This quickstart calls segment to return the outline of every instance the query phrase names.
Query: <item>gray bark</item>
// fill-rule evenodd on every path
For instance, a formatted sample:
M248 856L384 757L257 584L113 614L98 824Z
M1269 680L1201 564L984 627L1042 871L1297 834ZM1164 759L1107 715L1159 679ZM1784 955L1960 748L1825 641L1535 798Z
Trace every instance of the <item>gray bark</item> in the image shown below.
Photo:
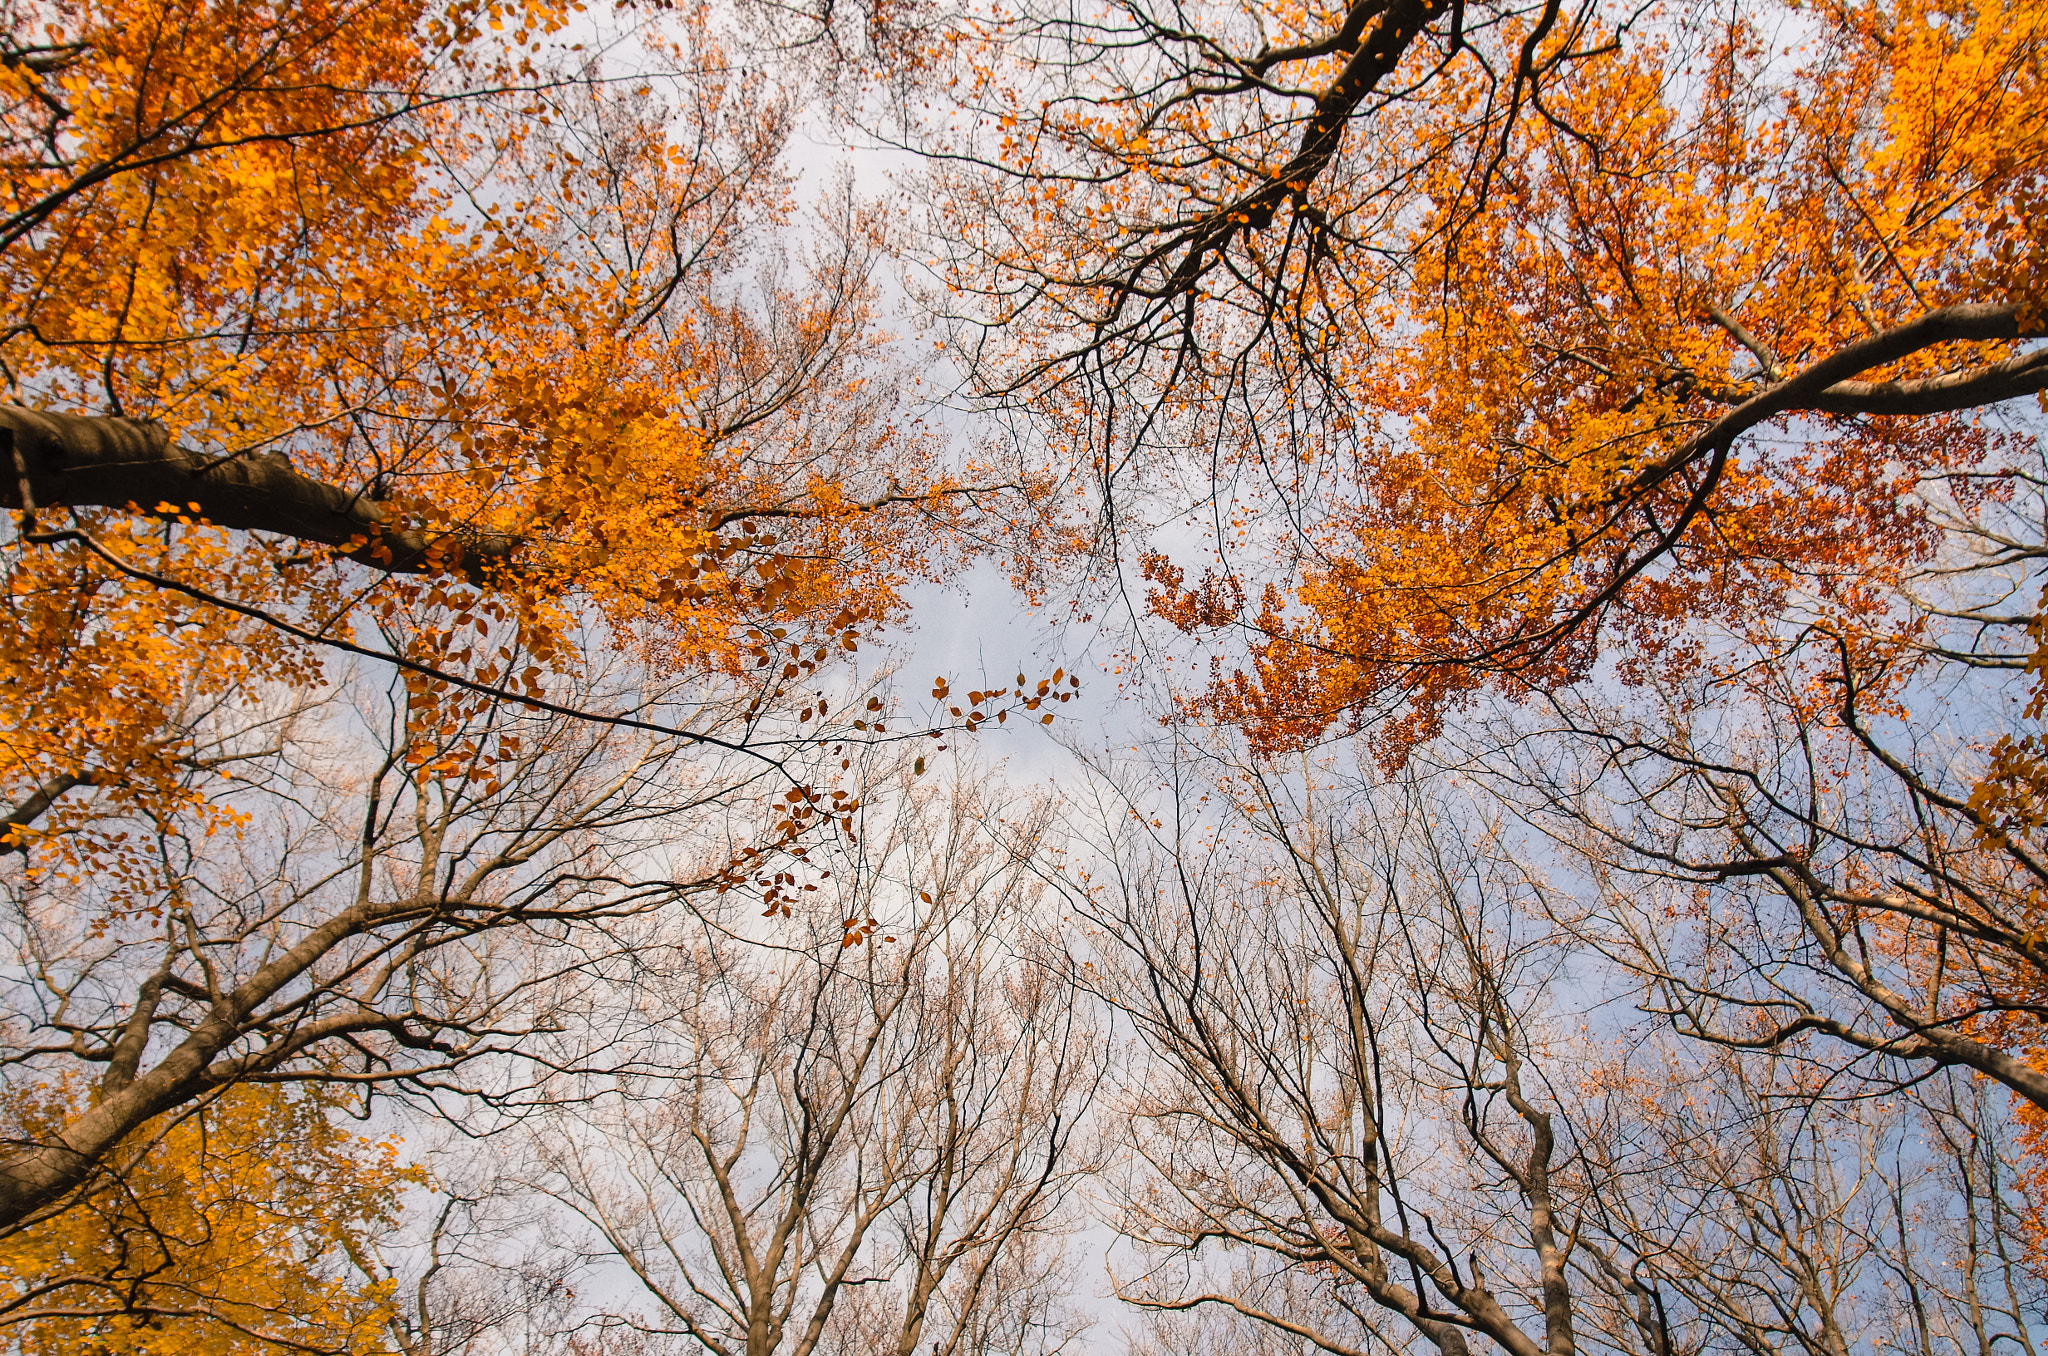
M121 1140L154 1117L185 1102L220 1080L214 1063L244 1034L247 1017L349 936L422 906L410 900L394 904L360 904L332 917L212 1004L208 1014L149 1072L124 1079L84 1113L70 1120L55 1137L0 1157L0 1231L20 1225L74 1190ZM155 981L144 996L153 1004L163 982Z

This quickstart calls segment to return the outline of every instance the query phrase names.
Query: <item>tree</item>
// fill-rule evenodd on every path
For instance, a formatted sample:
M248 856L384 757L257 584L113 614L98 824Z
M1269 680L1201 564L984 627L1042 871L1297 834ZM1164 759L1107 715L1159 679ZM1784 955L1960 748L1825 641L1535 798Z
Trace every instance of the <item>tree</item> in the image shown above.
M691 664L740 668L746 624L793 623L835 644L887 610L894 571L930 547L910 506L924 450L865 366L872 236L851 216L797 298L782 288L757 322L729 284L747 231L783 214L784 179L774 170L790 107L722 57L700 12L671 35L639 34L649 64L626 93L594 56L564 74L542 75L537 43L562 17L537 10L503 43L470 10L361 6L270 31L261 6L82 9L49 73L16 66L15 177L53 176L48 205L9 246L10 292L27 304L8 341L19 398L58 405L97 399L111 415L11 414L16 504L35 503L12 566L15 613L17 842L35 811L83 780L133 800L174 796L161 722L185 674L219 694L271 677L312 680L320 644L346 645L359 621L454 597L456 617L504 631L466 666L447 632L407 638L397 657L491 691L536 697L577 607L675 634ZM533 639L540 665L519 675L489 661L509 634ZM212 640L235 614L273 621L280 633ZM846 525L898 509L886 543ZM133 302L110 319L91 300L112 295ZM74 111L38 80L79 90ZM787 520L780 554L760 521ZM123 510L170 519L161 533ZM502 616L474 612L488 590ZM45 141L67 158L44 167Z
M395 1220L401 1194L425 1180L420 1168L399 1166L394 1140L372 1141L334 1124L334 1100L320 1089L238 1086L146 1126L114 1152L122 1161L77 1208L9 1237L0 1248L1 1317L23 1353L92 1351L98 1353L361 1351L373 1348L391 1305L391 1282L379 1272L379 1244ZM75 1085L20 1090L10 1113L23 1131L38 1121L60 1124L76 1111L65 1104Z
M655 1014L634 1077L613 1082L599 1106L546 1129L542 1189L589 1224L598 1258L624 1268L642 1307L615 1302L591 1321L608 1338L645 1333L651 1347L735 1356L810 1356L814 1353L1058 1353L1087 1325L1066 1308L1068 1197L1093 1167L1089 1107L1106 1050L1058 965L1031 951L1040 890L1030 871L1030 849L1045 828L1043 807L1004 806L988 784L961 777L947 793L900 783L867 794L867 833L812 901L763 934L736 912L707 910L649 959L628 1001Z
M1118 1276L1121 1295L1158 1315L1154 1350L1389 1352L1470 1350L1477 1342L1528 1353L1850 1352L1877 1344L2025 1347L2041 1281L2014 1247L2024 1161L2006 1096L1966 1074L1932 1073L1908 1088L1831 1067L1795 1040L1758 1055L1671 1039L1658 1021L1614 1001L1629 983L1550 921L1557 889L1529 867L1503 823L1476 818L1455 786L1425 782L1353 786L1309 765L1290 776L1190 758L1102 782L1103 871L1067 888L1093 987L1127 1016L1138 1039L1115 1091L1134 1156L1118 1187L1118 1226L1134 1247Z
M1937 1074L1895 1101L1836 1094L1795 1048L1788 1058L1747 1059L1725 1051L1641 1082L1621 1156L1602 1144L1603 1172L1632 1186L1602 1194L1599 1229L1618 1241L1610 1262L1628 1262L1634 1286L1621 1286L1601 1317L1609 1331L1633 1327L1636 1342L1652 1351L1667 1331L1674 1343L1711 1332L1750 1350L1797 1351L1830 1356L1883 1342L1925 1352L1947 1344L2025 1347L2028 1308L2039 1304L2042 1280L2018 1252L2021 1159L2006 1094L1960 1071ZM1699 1095L1702 1079L1716 1095Z
M1169 1313L1213 1305L1336 1353L1426 1346L1462 1356L1476 1337L1518 1356L1576 1351L1574 1257L1584 1257L1577 1201L1585 1168L1567 1114L1553 1102L1532 970L1550 969L1541 938L1514 935L1515 879L1491 868L1479 848L1434 829L1421 802L1387 804L1358 838L1337 839L1324 816L1266 819L1280 787L1254 784L1227 788L1272 834L1267 855L1239 837L1243 819L1204 822L1194 796L1168 803L1169 830L1112 784L1103 795L1116 826L1113 875L1071 885L1069 909L1088 921L1093 989L1131 1021L1146 1056L1122 1089L1136 1156L1117 1221L1140 1255L1142 1271L1117 1278L1121 1299ZM1217 1253L1236 1266L1219 1276L1208 1265ZM1167 768L1169 779L1192 785L1191 769ZM1145 840L1185 847L1148 854Z
M1031 500L1022 481L967 486L948 472L881 346L869 276L883 242L875 216L846 194L828 199L805 252L763 236L791 215L780 156L801 86L731 58L713 11L691 8L570 46L565 9L382 3L275 11L235 0L10 10L5 149L17 212L0 230L12 314L1 342L19 407L2 412L20 530L6 548L0 674L12 945L21 959L8 1058L37 1078L55 1067L100 1071L75 1117L0 1161L0 1228L58 1209L114 1147L156 1117L240 1078L422 1081L547 1025L506 1005L576 966L612 953L602 922L750 878L757 861L847 817L818 776L837 740L883 729L874 714L832 708L816 677L901 608L900 587L978 545L960 531L991 495ZM592 836L657 822L714 856L653 879L617 858ZM732 796L786 796L777 815L718 818ZM399 669L403 688L387 689L338 654ZM582 735L527 717L534 711L594 726Z
M545 1240L546 1219L535 1221L530 1197L514 1188L504 1175L511 1167L503 1155L447 1152L444 1146L425 1146L424 1155L436 1164L439 1207L424 1230L414 1226L409 1248L391 1248L386 1255L410 1253L391 1265L395 1286L386 1329L390 1345L402 1356L468 1356L505 1351L540 1352L561 1349L549 1344L571 1327L577 1299L575 1262Z
M1876 622L1869 597L1925 557L1938 533L1913 487L2009 468L1972 414L2046 386L2042 231L2044 29L2037 6L1904 3L1716 8L1361 0L1351 5L1109 4L1082 14L1024 3L929 16L924 78L883 132L932 155L928 205L959 350L989 398L1029 405L1053 444L1087 452L1126 560L1142 564L1152 614L1222 646L1217 680L1189 702L1279 748L1370 722L1396 759L1477 690L1550 690L1587 676L1616 647L1644 666L1677 662L1696 619L1739 625L1810 583L1851 629ZM1206 575L1145 541L1146 524L1183 521L1214 526Z
M260 5L83 6L48 32L16 32L10 175L37 205L0 244L20 314L7 332L14 390L32 405L100 404L85 419L26 409L6 415L19 463L5 479L25 517L12 568L14 842L66 791L92 785L135 806L181 799L163 720L184 680L220 694L272 677L312 682L320 646L346 646L362 621L454 599L450 622L496 628L487 647L452 643L448 631L406 637L395 659L488 694L535 698L586 607L692 671L772 667L746 632L782 628L831 649L890 613L903 575L932 568L957 499L878 363L867 276L878 248L872 222L847 205L808 271L760 278L758 309L748 304L743 247L788 213L780 155L794 95L728 59L706 10L614 38L603 54L542 47L562 13L383 5L304 11L276 27ZM279 633L214 639L230 615L267 620ZM515 635L539 662L516 674L492 658Z
M173 877L164 893L133 902L126 880L19 881L10 889L7 934L12 958L7 1055L14 1079L82 1081L93 1095L16 1144L7 1157L4 1204L13 1225L63 1211L119 1144L158 1116L242 1081L322 1084L368 1096L401 1087L456 1114L481 1115L468 1094L516 1114L533 1079L503 1059L524 1048L545 1068L582 1066L605 1052L543 1040L571 1030L594 989L629 971L645 918L677 902L743 885L755 901L803 866L760 845L792 851L852 820L845 791L792 803L781 771L742 755L720 767L683 738L554 719L491 703L429 733L417 707L433 700L396 683L342 688L358 700L285 700L252 727L220 729L210 741L235 778L217 804L240 825L212 834L205 820L129 825ZM621 659L572 694L595 708L633 712L673 694ZM699 684L688 695L712 713L722 695ZM724 693L727 708L745 706L751 691Z

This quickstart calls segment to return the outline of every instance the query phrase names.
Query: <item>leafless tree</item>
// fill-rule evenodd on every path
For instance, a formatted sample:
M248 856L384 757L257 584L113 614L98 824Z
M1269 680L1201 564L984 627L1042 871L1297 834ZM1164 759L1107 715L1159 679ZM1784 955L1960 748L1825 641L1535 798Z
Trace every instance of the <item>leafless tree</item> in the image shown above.
M1251 814L1151 831L1141 809L1104 855L1106 877L1077 890L1068 911L1091 921L1094 987L1136 1030L1140 1051L1123 1086L1133 1158L1120 1224L1146 1264L1118 1281L1124 1300L1162 1311L1218 1305L1332 1351L1407 1350L1414 1341L1461 1356L1475 1335L1519 1356L1575 1349L1568 1183L1581 1172L1577 1150L1547 1085L1540 993L1544 953L1516 926L1517 878L1496 868L1481 845L1438 830L1424 801L1411 796L1339 837L1318 806L1283 814L1268 779L1224 793L1252 804Z
M1034 954L1038 891L1026 866L1045 811L1026 808L1013 824L995 825L988 786L968 783L947 793L898 788L891 813L871 813L863 844L844 848L814 901L764 926L742 906L700 907L691 932L672 931L658 959L646 956L630 1025L648 1032L627 1076L549 1146L542 1190L585 1220L598 1241L594 1256L627 1271L642 1305L609 1307L592 1321L602 1333L639 1334L649 1347L727 1354L1060 1352L1083 1327L1063 1304L1072 1281L1061 1244L1070 1192L1092 1164L1086 1111L1102 1070L1103 1045L1060 966Z
M2041 1287L2022 1255L2012 1109L1996 1086L1946 1072L1876 1097L1788 1039L1759 1054L1688 1041L1630 1003L1637 980L1556 922L1570 900L1534 866L1540 849L1482 796L1420 779L1345 789L1321 769L1224 765L1199 777L1184 758L1161 793L1106 784L1092 878L1066 877L1085 973L1135 1033L1117 1088L1131 1152L1118 1177L1118 1223L1132 1251L1117 1275L1122 1298L1157 1315L1144 1339L1158 1349L1465 1353L1478 1341L1521 1354L1601 1351L1643 1356L1729 1351L1846 1356L1903 1331L1925 1332L1924 1350L2028 1341Z

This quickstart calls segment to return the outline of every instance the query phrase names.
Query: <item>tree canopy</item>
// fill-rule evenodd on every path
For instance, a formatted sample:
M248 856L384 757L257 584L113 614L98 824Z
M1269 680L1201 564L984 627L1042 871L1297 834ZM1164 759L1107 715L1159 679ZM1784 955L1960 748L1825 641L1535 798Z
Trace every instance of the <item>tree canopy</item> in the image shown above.
M1582 679L1617 645L1648 666L1685 651L1689 625L1773 615L1811 592L1851 631L1870 628L1880 592L1933 549L1936 531L1899 491L1945 477L1959 496L1997 494L2002 470L1977 413L2048 387L2048 358L2024 342L2044 334L2042 18L2032 5L1662 6L1360 3L1344 6L1108 4L1087 15L1010 4L965 16L931 45L930 87L949 96L949 115L909 122L902 134L942 157L929 191L947 250L939 266L987 396L1034 405L1105 485L1214 522L1216 562L1206 580L1134 539L1154 612L1183 630L1237 630L1246 658L1199 702L1277 749L1364 714L1391 715L1390 749L1437 730L1442 712L1479 684L1552 687ZM1140 447L1186 463L1171 482L1144 484Z
M1617 1356L1793 1352L2033 1348L2047 1319L2048 716L2048 10L2013 0L1066 0L981 3L23 0L0 13L0 517L0 870L6 1143L0 1146L0 1325L23 1350L469 1350L1057 1353L1082 1340L1067 1232L1112 1227L1111 1293L1147 1318L1131 1349ZM923 586L956 587L1006 573L1034 621L980 640L987 673L900 684ZM1066 735L1058 789L1032 799L973 752L1052 719L1098 672L1116 692L1100 735Z

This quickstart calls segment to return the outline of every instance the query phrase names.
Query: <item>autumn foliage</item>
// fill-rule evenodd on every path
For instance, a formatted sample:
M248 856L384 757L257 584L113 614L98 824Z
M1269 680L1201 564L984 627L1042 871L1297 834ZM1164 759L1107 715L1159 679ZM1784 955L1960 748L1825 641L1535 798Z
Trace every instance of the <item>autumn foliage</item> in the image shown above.
M1202 7L1175 24L1138 5L1108 7L1098 30L1010 6L952 32L947 90L981 117L931 135L975 168L939 172L958 315L999 335L983 378L992 395L1037 402L1101 471L1151 491L1120 440L1195 459L1161 510L1215 498L1234 609L1183 593L1184 563L1148 567L1156 612L1184 628L1237 628L1248 652L1197 704L1278 748L1367 717L1398 752L1479 687L1550 688L1582 678L1619 645L1636 667L1668 664L1700 620L1737 628L1807 597L1844 628L1869 629L1884 585L1933 549L1935 530L1905 501L1912 487L1947 477L1961 495L1996 493L1974 410L2042 388L2042 362L2017 342L2043 332L2043 21L2033 6L1861 5L1631 11L1552 5ZM1067 38L1059 59L1005 62L1001 44L1048 28Z
M429 689L451 674L474 695L537 695L574 663L572 633L597 626L664 675L768 673L761 706L771 707L786 657L768 661L764 627L802 648L801 673L894 612L901 583L936 568L952 525L979 504L935 463L935 442L899 409L866 278L881 239L859 208L831 209L808 263L754 265L739 242L792 211L776 159L795 113L786 94L727 62L701 13L647 34L649 73L625 87L601 78L562 36L569 9L374 4L338 7L127 3L59 8L16 33L6 142L16 212L0 253L14 312L5 361L22 400L142 420L177 494L78 501L84 468L30 464L7 476L14 504L39 497L9 564L7 778L24 796L47 790L47 817L17 815L13 842L51 870L147 873L92 816L211 814L175 729L186 712L320 680L323 639L381 646L381 626ZM79 783L106 789L94 809L55 800Z
M341 1109L321 1093L246 1085L142 1130L119 1150L107 1184L64 1213L10 1236L0 1248L0 1304L24 1352L273 1352L281 1349L378 1350L390 1312L391 1280L379 1272L379 1243L396 1219L403 1193L425 1183L421 1169L399 1165L397 1142L360 1136L330 1118ZM61 1094L44 1090L9 1108L15 1134L63 1112Z
M860 855L874 787L910 807L944 740L1045 723L1081 690L1072 657L899 695L865 665L926 583L989 560L1083 628L1169 747L1157 786L1091 766L1116 826L1083 869L1046 814L945 821L1065 901L1038 934L997 910L986 925L1050 991L1004 990L1017 1012L1115 1006L1174 1081L1127 1102L1154 1174L1119 1217L1135 1245L1193 1257L1218 1237L1293 1260L1193 1299L1149 1280L1125 1296L1165 1314L1213 1303L1297 1337L1322 1331L1287 1307L1322 1285L1448 1356L1477 1334L1518 1356L1569 1356L1596 1292L1613 1351L1790 1347L1670 1258L1730 1247L1610 1187L1635 1174L1724 1202L1795 1171L1747 1168L1810 1133L1778 1110L1826 1105L1880 1157L1922 1131L1962 1137L1927 1171L2023 1240L2018 1262L1967 1241L1970 1275L2048 1278L2048 1222L2010 1204L2048 1181L2048 635L2040 615L2048 499L2048 8L2015 0L1759 0L1724 6L1504 0L895 3L53 0L1 15L0 500L0 881L9 893L9 1141L0 1157L0 1304L29 1350L360 1349L438 1329L377 1272L377 1241L424 1175L338 1119L381 1099L510 1124L559 1096L635 1098L682 1066L661 1043L699 1041L762 938L798 934L823 995L874 961L959 902ZM1445 1157L1393 1145L1444 1110L1381 1062L1371 1022L1413 999L1412 1062L1466 1101L1447 1140L1515 1182L1495 1224L1453 1190L1420 1232L1379 1212ZM1654 1074L1539 1026L1557 991L1520 977L1584 962L1657 1033ZM804 1285L767 1266L735 1310L660 1303L767 1356ZM849 1244L807 1335L923 1332L863 1296ZM897 154L886 202L798 163L839 134ZM1054 1267L985 1252L970 1271L1052 1326ZM817 1006L748 1048L765 1071L819 1050ZM1512 1234L1536 1278L1503 1302L1478 1260ZM595 1220L612 1186L564 1156L552 1188ZM1368 782L1349 821L1317 799L1354 743ZM649 1181L634 1221L699 1206L700 1180ZM906 1198L856 1172L858 1214L855 1241ZM613 1254L654 1256L639 1224L605 1223ZM616 1134L684 1133L635 1103ZM776 1005L799 989L777 960L755 978ZM955 1327L997 1324L993 1299L967 1297ZM1903 1187L1873 1238L1911 1234ZM1683 1069L1711 1068L1717 1103L1694 1102ZM643 1064L602 1026L649 1031Z

